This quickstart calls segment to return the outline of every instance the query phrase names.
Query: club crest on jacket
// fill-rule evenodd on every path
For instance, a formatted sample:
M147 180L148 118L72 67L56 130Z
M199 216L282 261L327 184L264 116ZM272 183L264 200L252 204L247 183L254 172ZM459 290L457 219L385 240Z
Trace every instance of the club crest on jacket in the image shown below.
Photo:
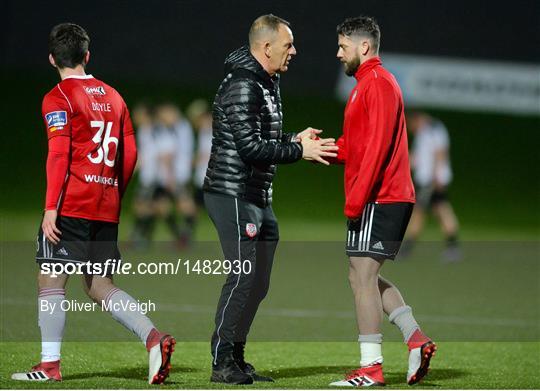
M257 233L257 228L255 224L251 223L247 223L246 226L246 234L251 238L255 237Z

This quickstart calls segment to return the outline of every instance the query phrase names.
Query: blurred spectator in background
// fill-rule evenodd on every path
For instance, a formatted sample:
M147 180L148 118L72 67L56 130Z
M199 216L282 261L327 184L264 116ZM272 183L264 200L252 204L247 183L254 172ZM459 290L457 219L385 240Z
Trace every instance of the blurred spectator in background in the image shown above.
M174 137L175 150L174 155L174 195L176 210L179 215L182 219L182 224L179 233L179 239L182 247L188 246L192 238L195 225L196 215L196 207L193 198L191 183L193 171L194 139L193 130L189 121L183 117L178 108L171 106L168 112L170 116L168 125L172 130Z
M138 186L133 205L135 217L134 229L132 235L132 241L142 247L146 247L150 241L155 219L154 195L157 185L157 153L156 144L154 140L155 134L151 108L146 103L138 103L132 110L132 118L136 129L138 156L137 168L139 172L138 181Z
M422 112L411 111L407 113L406 121L408 130L413 136L411 163L415 185L417 201L411 219L401 253L401 257L407 257L410 253L424 226L426 214L431 211L437 218L446 239L446 248L443 254L443 260L450 262L461 260L461 251L458 245L458 220L448 199L447 189L452 179L452 174L449 155L449 137L446 127L441 121Z
M189 182L192 151L184 147L180 148L182 139L187 132L191 132L191 127L187 124L187 130L179 109L173 103L162 103L156 109L156 119L155 138L157 153L158 179L159 184L154 195L155 207L158 215L164 219L169 229L177 243L183 247L186 241L184 232L181 229L176 216L176 206L180 204L178 201L182 195L181 185L186 181L185 176ZM183 153L189 153L188 167L187 170L181 166L184 162ZM192 141L191 139L190 149L192 146ZM189 152L184 152L184 148Z
M191 186L193 167L194 135L190 122L183 117L178 107L172 103L166 102L158 105L152 113L148 105L140 103L133 109L133 116L137 129L137 138L139 149L139 188L134 202L135 224L132 240L140 247L146 247L151 240L156 218L163 218L178 245L183 248L190 244L193 233L197 210L193 197ZM201 102L196 102L190 109L192 120L201 131L200 143L211 143L211 116L209 125L206 120L207 106L201 106ZM207 129L210 125L210 141L205 140ZM196 168L205 172L208 158L205 163L200 159L205 168ZM202 185L204 173L203 178L198 180ZM180 225L179 214L182 219Z
M210 156L212 144L212 114L209 108L208 102L202 99L196 99L188 107L186 111L187 116L197 134L197 145L194 163L194 175L193 179L194 191L194 199L198 208L204 207L203 192L202 188Z

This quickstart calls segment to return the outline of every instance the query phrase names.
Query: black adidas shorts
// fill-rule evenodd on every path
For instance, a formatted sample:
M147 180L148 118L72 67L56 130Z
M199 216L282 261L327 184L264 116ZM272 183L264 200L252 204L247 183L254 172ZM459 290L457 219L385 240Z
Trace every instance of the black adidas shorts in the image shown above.
M390 259L394 259L398 252L411 216L414 204L410 203L391 203L387 204L371 203L367 203L359 219L353 220L348 220L347 227L346 252L348 256L363 257L370 257L379 260Z
M58 216L57 221L57 226L62 233L58 244L54 245L45 238L40 224L37 240L37 245L36 262L40 264L45 262L50 263L86 263L89 261L92 263L105 263L108 259L115 260L120 260L120 253L117 246L118 230L118 224L63 216Z

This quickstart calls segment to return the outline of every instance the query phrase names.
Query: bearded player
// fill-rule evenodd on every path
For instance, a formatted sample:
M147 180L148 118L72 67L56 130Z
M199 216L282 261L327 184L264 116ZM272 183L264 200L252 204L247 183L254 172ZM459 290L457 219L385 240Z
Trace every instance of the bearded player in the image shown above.
M83 286L89 297L104 308L108 308L113 318L138 336L145 345L149 354L149 384L163 383L169 372L171 355L176 341L170 335L158 332L150 319L137 309L136 300L113 284L112 275L105 270L99 275L89 274L100 265L106 267L111 261L120 259L117 243L118 227L121 200L132 174L137 158L135 136L127 107L119 93L107 84L84 72L90 56L88 49L90 39L82 27L67 22L53 27L49 37L49 62L59 73L61 80L43 99L42 110L48 138L48 153L46 166L47 182L45 210L38 236L38 247L36 259L42 271L38 275L39 294L38 301L38 316L42 342L41 361L28 372L12 374L12 379L27 381L61 381L60 354L66 315L62 307L68 275L45 273L45 265L72 264L93 264L84 271Z
M339 147L338 155L334 162L345 164L345 214L348 219L346 252L349 257L349 279L355 302L361 356L359 369L353 371L340 381L334 382L330 386L384 386L381 326L383 311L389 316L390 322L398 326L409 348L409 365L406 382L411 385L421 380L426 374L436 346L420 329L412 313L411 307L407 306L397 288L389 281L380 276L380 270L386 259L394 259L400 247L415 201L415 194L410 174L407 141L402 94L394 76L384 68L378 55L380 31L375 19L368 17L349 18L337 27L339 49L336 56L344 65L346 75L356 77L357 83L351 93L345 108L343 134L336 143Z

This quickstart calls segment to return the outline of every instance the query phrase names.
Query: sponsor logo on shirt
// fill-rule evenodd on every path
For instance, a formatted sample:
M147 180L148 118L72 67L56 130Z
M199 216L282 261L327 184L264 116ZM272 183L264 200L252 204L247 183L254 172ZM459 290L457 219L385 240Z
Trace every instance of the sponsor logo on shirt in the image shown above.
M92 95L107 95L103 86L89 87L85 86L84 89L87 94Z
M67 123L67 115L66 111L53 111L55 112L50 112L45 115L45 119L47 123L48 131L53 132L57 130L61 130Z
M86 183L96 183L106 185L118 186L118 181L116 178L106 177L98 175L92 174L86 174L84 175Z

